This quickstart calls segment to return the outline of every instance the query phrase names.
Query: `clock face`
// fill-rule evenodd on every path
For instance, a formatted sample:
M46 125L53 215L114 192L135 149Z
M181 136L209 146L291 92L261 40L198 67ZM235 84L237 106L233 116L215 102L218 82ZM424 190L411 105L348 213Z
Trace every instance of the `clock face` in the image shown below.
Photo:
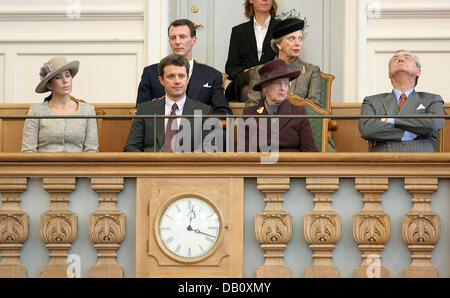
M196 198L181 198L170 203L163 211L160 216L158 228L161 241L167 249L171 253L178 257L185 259L196 259L208 253L213 248L219 237L221 225L219 216L215 208L204 200Z

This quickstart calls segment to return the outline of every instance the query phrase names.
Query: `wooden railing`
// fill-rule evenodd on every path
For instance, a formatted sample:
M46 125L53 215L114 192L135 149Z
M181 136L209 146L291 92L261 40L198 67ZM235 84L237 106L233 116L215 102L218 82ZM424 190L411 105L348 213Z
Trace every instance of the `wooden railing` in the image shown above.
M84 277L124 277L123 266L117 263L117 252L125 238L136 243L136 261L128 257L128 262L137 262L133 277L152 276L141 264L159 264L157 255L150 256L149 247L155 244L147 225L154 222L151 209L158 193L172 184L147 186L154 179L162 179L168 183L188 181L192 189L192 181L201 186L203 181L213 189L213 196L218 196L217 189L228 179L233 180L234 189L217 204L220 208L230 208L223 212L223 237L218 240L229 244L218 250L228 262L211 263L200 271L195 270L204 259L195 263L178 263L176 271L185 266L185 273L165 273L160 276L244 276L243 258L252 258L254 253L245 255L243 248L247 242L257 240L264 254L264 259L253 274L257 277L293 277L285 255L286 248L293 245L293 223L299 220L303 223L303 236L309 248L312 261L301 276L308 277L338 277L342 275L336 264L335 249L344 234L351 234L360 251L359 266L352 268L354 277L389 277L391 264L381 262L385 247L394 234L401 237L411 259L410 265L402 269L404 277L449 277L450 232L444 224L441 230L441 217L448 223L450 201L445 190L450 188L450 153L393 153L280 153L275 164L260 163L264 154L236 153L47 153L0 153L0 191L2 204L0 210L0 277L27 277L27 265L21 262L21 250L30 238L36 222L40 223L39 234L48 252L48 263L40 269L40 277L67 277L70 270L67 260L73 243L77 238L79 226L87 226L90 241L97 251L97 262ZM382 196L390 190L391 179L401 179L410 197L411 209L394 220L401 222L401 233L391 233L392 214L383 209ZM256 198L244 196L244 187L240 188L245 179L256 179L257 190L264 194L265 209L256 213L251 227L246 225L245 229L254 229L254 237L244 238L242 225L249 220L243 217L242 206L234 206L241 196L247 205ZM22 207L22 195L27 191L30 179L42 179L42 187L49 197L50 207L34 220ZM71 193L77 190L77 179L89 179L91 188L97 195L99 204L97 210L88 214L75 213L70 207ZM313 207L305 214L285 210L285 198L293 179L305 179L305 189L313 195ZM333 203L342 181L351 179L362 203L360 210L351 216L336 210ZM117 208L118 195L124 188L124 179L136 179L136 198L128 196L127 200L136 199L136 210L124 212ZM430 206L440 186L444 186L439 198L440 207L434 210ZM136 221L136 234L128 232L127 220ZM179 187L171 190L175 196L184 194L185 189ZM343 222L352 222L350 229L343 228ZM438 255L432 253L438 245L442 246ZM388 200L398 200L390 194ZM231 266L222 271L222 266ZM41 192L33 196L44 196Z
M0 104L0 152L20 152L24 119L2 119L2 116L24 116L27 114L30 104ZM131 125L132 119L103 119L98 121L99 148L100 152L122 152L126 142ZM335 119L337 129L330 131L337 148L338 152L368 152L368 142L361 138L358 128L358 119ZM130 116L134 114L135 108L135 104L94 104L98 114L106 116ZM332 105L332 114L341 116L344 115L360 115L361 103L336 103ZM448 125L445 125L440 135L440 141L439 152L450 152L450 134L447 129ZM244 107L244 103L230 103L230 107L235 115L241 115ZM445 103L445 112L450 115L450 103ZM450 119L446 119L446 123L450 122Z

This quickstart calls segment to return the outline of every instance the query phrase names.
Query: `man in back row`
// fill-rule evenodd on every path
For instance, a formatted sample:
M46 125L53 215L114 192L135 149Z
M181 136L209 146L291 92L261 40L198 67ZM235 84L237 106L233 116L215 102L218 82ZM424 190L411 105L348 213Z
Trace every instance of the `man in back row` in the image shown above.
M188 97L210 106L214 114L233 114L224 93L222 73L211 67L194 61L192 56L193 48L197 41L195 25L189 20L185 19L180 19L172 22L168 28L169 42L173 53L185 57L189 62L190 68L189 77L189 81L186 92ZM165 91L158 78L158 64L154 64L144 68L140 83L138 89L138 93L136 105L148 101L164 96Z
M389 61L389 75L393 88L393 92L366 97L363 102L360 115L444 115L444 103L440 95L424 92L416 92L415 88L421 73L421 65L417 56L403 50L398 50ZM362 138L369 141L370 152L433 152L438 132L444 125L444 118L360 118L359 123L359 128Z

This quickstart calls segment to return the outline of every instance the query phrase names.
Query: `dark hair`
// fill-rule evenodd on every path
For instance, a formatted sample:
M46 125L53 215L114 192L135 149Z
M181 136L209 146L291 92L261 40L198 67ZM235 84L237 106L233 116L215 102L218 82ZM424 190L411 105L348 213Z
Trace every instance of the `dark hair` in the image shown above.
M184 66L186 69L188 75L189 73L189 67L190 69L189 61L184 57L180 55L176 54L172 54L162 59L158 65L158 72L161 77L164 77L164 68L167 66L171 65L180 66Z
M250 19L255 16L255 14L253 4L251 4L249 0L246 0L245 5L244 3L245 12L245 16L249 19ZM275 18L277 12L278 6L276 2L276 0L273 0L272 5L270 12L272 18Z
M50 101L52 97L53 93L52 91L49 96L47 96L44 100L44 102ZM49 80L47 84L51 82L53 79L53 78ZM73 77L72 72L70 69L69 72L70 72L72 77Z
M192 21L191 21L187 19L177 19L170 24L168 28L168 34L171 27L186 26L188 26L190 33L191 37L195 37L196 35L196 30L195 26Z
M53 93L52 91L49 96L47 96L44 100L44 102L50 101L52 97Z

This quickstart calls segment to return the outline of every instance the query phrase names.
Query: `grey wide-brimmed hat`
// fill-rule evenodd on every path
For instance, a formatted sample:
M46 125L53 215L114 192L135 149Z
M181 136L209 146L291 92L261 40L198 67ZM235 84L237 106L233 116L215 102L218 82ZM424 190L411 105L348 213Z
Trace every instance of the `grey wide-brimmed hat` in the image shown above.
M58 74L67 70L71 70L70 71L73 78L77 73L79 68L79 61L73 61L68 63L65 57L54 57L43 65L40 70L40 77L41 81L37 86L35 90L36 93L44 93L50 91L47 87L48 82L54 77Z

